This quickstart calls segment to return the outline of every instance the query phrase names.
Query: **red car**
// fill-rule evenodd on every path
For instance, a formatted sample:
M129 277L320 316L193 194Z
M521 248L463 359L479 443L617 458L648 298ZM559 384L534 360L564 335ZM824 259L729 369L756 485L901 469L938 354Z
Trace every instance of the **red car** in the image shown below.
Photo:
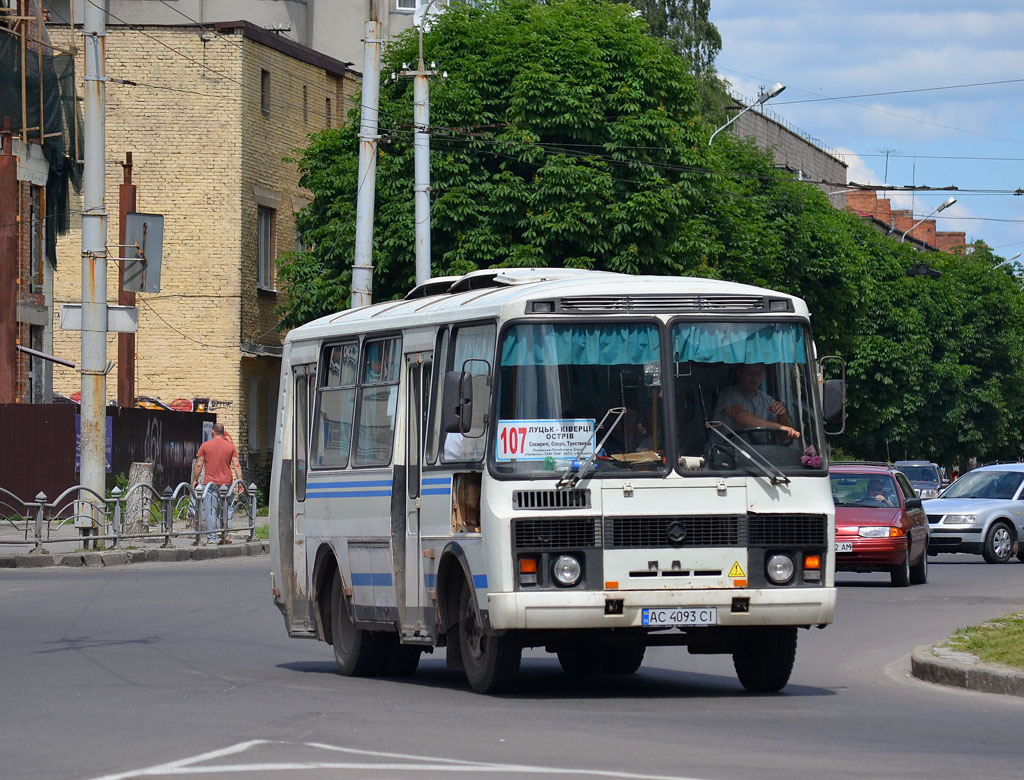
M927 583L929 526L922 504L906 476L887 464L834 463L830 467L831 486L836 509L836 570L858 572L889 571L893 587Z

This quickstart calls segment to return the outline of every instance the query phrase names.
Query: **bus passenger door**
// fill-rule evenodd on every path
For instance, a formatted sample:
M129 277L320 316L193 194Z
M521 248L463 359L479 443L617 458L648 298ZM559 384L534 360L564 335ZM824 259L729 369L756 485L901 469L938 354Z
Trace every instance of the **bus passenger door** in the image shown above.
M309 423L315 379L315 364L294 366L293 371L292 416L292 472L290 481L292 485L291 518L281 518L279 533L283 537L278 540L281 551L282 576L288 579L285 592L293 594L293 602L288 605L292 628L298 631L315 630L315 620L309 608L309 595L307 591L307 565L305 543L305 507L307 476Z
M399 599L399 610L403 633L407 636L426 629L423 617L423 596L424 592L420 521L421 517L422 473L426 404L431 378L431 352L417 352L406 354L407 374L409 381L406 408L406 464L405 561L404 574L405 580L404 599Z

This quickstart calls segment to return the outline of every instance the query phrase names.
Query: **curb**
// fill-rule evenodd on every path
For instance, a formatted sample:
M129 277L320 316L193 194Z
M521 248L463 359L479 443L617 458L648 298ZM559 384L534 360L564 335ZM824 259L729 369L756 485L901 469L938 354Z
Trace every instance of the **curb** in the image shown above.
M999 664L984 663L972 654L953 650L947 647L923 645L916 647L911 656L911 673L915 678L932 683L976 691L1024 697L1024 671Z
M171 562L194 561L267 555L270 549L269 541L260 540L226 545L177 547L130 550L113 550L98 552L86 551L53 554L47 553L33 553L0 555L0 569L21 569L57 566L88 568L119 566L151 562Z

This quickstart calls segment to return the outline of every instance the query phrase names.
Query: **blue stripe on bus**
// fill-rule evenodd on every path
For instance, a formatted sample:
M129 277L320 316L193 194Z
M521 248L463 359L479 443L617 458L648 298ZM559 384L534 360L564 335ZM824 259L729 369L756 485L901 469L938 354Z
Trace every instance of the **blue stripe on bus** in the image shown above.
M392 575L388 573L352 573L352 585L361 587L370 586L375 586L379 587L386 586L391 586L393 583Z
M392 484L392 480L367 480L319 481L310 479L307 484L321 488L342 488L365 487L390 487Z
M452 480L451 477L432 477L430 478L425 478L421 481L423 485L450 485Z
M347 491L315 490L307 489L307 498L327 498L370 497L381 496L386 497L391 495L391 490L363 491Z
M437 488L423 489L421 492L422 495L448 495L450 492L450 485L442 488Z
M474 587L479 588L487 588L487 575L474 575L473 577Z
M438 575L436 574L425 573L424 578L425 586L429 588L436 587L437 583L437 579Z

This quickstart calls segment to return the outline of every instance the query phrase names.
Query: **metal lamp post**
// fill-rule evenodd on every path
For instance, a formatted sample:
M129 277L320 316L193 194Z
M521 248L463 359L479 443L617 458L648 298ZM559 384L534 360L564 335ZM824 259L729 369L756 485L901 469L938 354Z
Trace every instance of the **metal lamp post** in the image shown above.
M755 107L762 105L782 92L787 87L778 81L767 91L762 90L757 99L753 104L744 108L723 125L714 131L709 139L708 146L710 147L716 135L734 122L745 113Z
M902 234L900 243L904 242L907 235L910 232L919 225L934 215L942 211L956 203L956 198L950 197L925 217L915 223L905 231Z

